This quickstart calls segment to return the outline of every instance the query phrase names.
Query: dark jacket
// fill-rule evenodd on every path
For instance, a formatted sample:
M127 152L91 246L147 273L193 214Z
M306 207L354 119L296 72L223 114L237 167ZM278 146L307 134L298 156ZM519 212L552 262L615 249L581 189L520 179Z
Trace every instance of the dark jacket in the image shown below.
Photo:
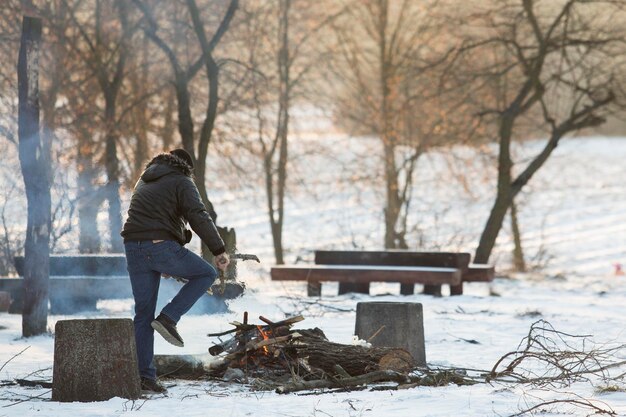
M185 223L188 222L190 226L207 246L215 256L225 252L224 243L220 237L214 223L206 210L196 186L191 176L191 168L183 160L172 154L160 154L149 163L135 187L128 212L128 218L121 233L125 241L148 240L176 240L182 245L186 244L185 233Z

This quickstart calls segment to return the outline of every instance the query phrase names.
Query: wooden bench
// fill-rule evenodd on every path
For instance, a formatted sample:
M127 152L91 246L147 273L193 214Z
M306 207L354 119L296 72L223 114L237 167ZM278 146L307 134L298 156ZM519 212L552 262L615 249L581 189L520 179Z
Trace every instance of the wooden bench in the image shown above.
M271 274L273 280L307 280L307 291L310 296L319 296L321 292L321 281L339 281L339 294L353 292L369 294L370 282L400 282L402 295L414 294L414 284L424 284L424 294L441 295L442 284L450 285L450 295L462 295L464 282L487 282L493 280L495 273L494 267L490 265L480 265L470 264L470 253L436 252L419 252L400 250L389 250L387 251L315 251L315 266L280 266L272 269ZM452 275L458 275L460 279L451 278Z
M403 285L413 285L417 283L436 285L446 284L458 286L461 282L461 274L460 270L453 268L417 267L391 266L342 265L297 265L293 266L276 266L271 269L271 276L272 280L280 281L291 280L307 281L308 296L321 296L321 281L334 281L343 284L352 284L360 286L366 283L369 294L369 282L399 282ZM364 292L362 291L344 291L348 292Z
M51 314L71 314L79 312L96 310L98 299L119 299L132 298L132 291L126 268L125 255L105 254L74 254L72 255L50 255L50 264L49 298ZM20 314L22 307L23 277L24 257L20 256L14 259L15 268L21 278L0 278L0 289L11 293L12 302L10 312Z

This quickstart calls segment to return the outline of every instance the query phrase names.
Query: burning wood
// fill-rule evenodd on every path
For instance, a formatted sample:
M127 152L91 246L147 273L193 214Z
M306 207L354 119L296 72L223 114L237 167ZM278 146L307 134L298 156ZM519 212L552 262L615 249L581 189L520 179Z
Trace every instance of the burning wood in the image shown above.
M249 324L245 313L243 323L231 322L234 328L225 332L209 334L210 337L233 336L209 348L211 355L222 355L221 367L212 371L212 375L220 376L229 368L237 368L242 370L249 376L256 377L275 378L287 375L299 382L323 379L350 378L378 371L390 371L396 374L405 374L414 367L414 361L410 354L403 349L359 346L339 344L328 341L322 330L317 328L292 330L293 325L305 319L301 315L274 322L262 316L258 317L264 324Z
M218 333L209 334L210 337L230 336L209 348L209 354L217 358L208 362L204 356L157 355L154 360L160 376L197 379L209 376L229 381L251 382L254 388L263 390L274 389L281 394L304 390L327 389L353 390L371 384L385 383L388 389L398 389L422 385L440 386L452 383L460 385L474 384L477 380L452 370L433 370L426 368L416 368L411 354L404 349L348 345L330 342L321 329L292 329L293 325L304 320L301 315L274 322L262 316L258 318L263 324L248 324L248 314L244 313L243 322L232 322L233 329Z

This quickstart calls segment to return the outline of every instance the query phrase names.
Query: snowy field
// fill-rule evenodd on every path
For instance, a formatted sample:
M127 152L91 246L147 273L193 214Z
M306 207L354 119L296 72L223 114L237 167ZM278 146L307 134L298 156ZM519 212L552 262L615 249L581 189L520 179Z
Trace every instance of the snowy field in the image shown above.
M228 321L240 320L246 310L252 319L261 315L275 319L294 314L303 314L306 320L295 326L305 328L320 327L333 342L350 343L354 329L357 301L402 301L423 303L427 363L434 365L490 370L501 356L515 350L533 322L543 318L561 332L590 335L600 347L626 344L624 308L626 297L626 277L613 275L614 263L626 263L626 184L623 179L626 139L577 139L565 141L531 186L533 192L524 196L519 215L526 250L543 271L520 275L502 272L491 286L481 283L466 285L466 294L456 297L398 296L399 284L374 284L371 296L337 295L336 285L325 284L320 302L306 298L304 284L270 282L268 273L272 257L263 200L244 187L215 192L216 206L222 208L221 223L237 228L240 252L257 253L265 261L262 266L246 265L240 267L240 276L250 288L246 295L230 304L231 313L184 317L178 325L186 347L177 349L157 337L156 354L204 354L213 341L205 334L229 329ZM0 416L165 416L169 415L206 416L510 416L545 400L587 399L597 406L626 416L626 385L621 379L609 382L594 378L587 382L544 390L525 385L493 383L465 387L415 388L406 390L284 395L250 390L250 386L214 381L199 382L169 381L169 394L132 402L118 397L101 403L53 403L48 389L0 386ZM295 195L289 200L285 232L289 263L299 258L310 262L314 248L378 248L382 239L380 194L334 178L332 169L308 183L317 196ZM414 245L422 233L431 248L472 251L490 205L492 182L477 182L467 194L459 182L439 179L449 155L434 155L424 161L417 186L426 187L414 209L420 225L412 237ZM51 379L54 340L52 335L21 339L21 317L0 312L0 382L18 378ZM87 317L132 317L132 300L100 301L98 312ZM535 410L541 416L591 415L593 411L561 403ZM501 272L507 270L510 241L506 226L494 257ZM475 164L468 169L477 180L485 173ZM626 348L617 352L614 361L626 360ZM56 321L71 317L53 316L48 319L52 330ZM301 177L310 178L310 165L302 168ZM332 193L320 191L324 184L333 184ZM468 157L461 149L456 160ZM340 158L358 157L357 153Z

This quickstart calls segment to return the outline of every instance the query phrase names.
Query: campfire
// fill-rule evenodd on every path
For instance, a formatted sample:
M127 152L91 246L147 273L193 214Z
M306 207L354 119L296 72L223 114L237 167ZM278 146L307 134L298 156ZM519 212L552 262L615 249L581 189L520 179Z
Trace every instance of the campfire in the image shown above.
M218 333L212 333L207 336L218 338L218 342L209 348L209 354L215 357L208 363L200 359L184 355L156 355L155 362L160 376L191 379L219 379L249 384L252 388L265 390L272 389L280 393L319 389L333 389L348 390L361 389L371 384L384 384L383 389L407 388L420 385L438 386L453 383L461 385L474 384L474 381L452 371L417 368L411 354L404 349L389 347L375 347L364 341L360 341L356 344L342 344L329 341L322 329L293 329L294 325L305 320L302 316L291 317L278 321L272 321L262 316L258 317L261 323L249 323L248 314L244 312L243 321L231 321L232 329ZM379 330L370 337L370 342L380 332Z
M394 376L405 375L414 368L414 360L408 351L398 348L372 347L365 343L361 345L349 345L330 342L321 329L291 329L295 324L305 320L301 315L274 322L262 316L258 317L262 324L253 324L248 322L248 314L244 313L243 322L232 322L233 329L224 332L208 334L212 337L230 336L209 348L209 354L220 357L219 366L212 369L211 376L221 376L229 369L240 369L247 377L278 381L288 380L300 382L351 378L382 371Z

